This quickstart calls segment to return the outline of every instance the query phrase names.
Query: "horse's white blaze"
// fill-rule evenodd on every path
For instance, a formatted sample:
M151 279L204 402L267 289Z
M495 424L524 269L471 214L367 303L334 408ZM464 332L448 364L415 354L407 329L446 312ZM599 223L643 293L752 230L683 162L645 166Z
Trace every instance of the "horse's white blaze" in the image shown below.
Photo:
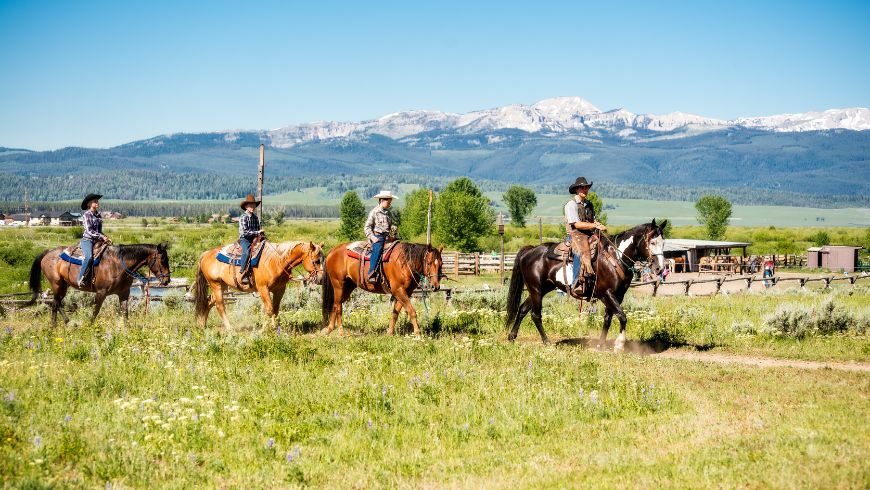
M664 244L664 240L662 236L658 236L650 240L650 247L652 254L656 256L660 270L664 268L664 258L663 254Z
M618 259L621 259L625 251L628 247L632 245L634 238L635 237L631 236L621 242L618 246Z

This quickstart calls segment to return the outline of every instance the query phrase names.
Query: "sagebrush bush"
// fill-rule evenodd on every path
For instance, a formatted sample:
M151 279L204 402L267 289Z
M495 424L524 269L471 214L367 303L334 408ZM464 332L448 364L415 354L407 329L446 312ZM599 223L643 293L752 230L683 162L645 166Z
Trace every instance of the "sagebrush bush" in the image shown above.
M796 338L800 339L817 335L829 335L837 333L852 332L862 334L866 332L870 326L870 318L865 314L851 312L840 306L836 305L833 298L826 301L819 307L814 306L808 307L793 305L781 305L776 312L765 319L764 330L770 334Z

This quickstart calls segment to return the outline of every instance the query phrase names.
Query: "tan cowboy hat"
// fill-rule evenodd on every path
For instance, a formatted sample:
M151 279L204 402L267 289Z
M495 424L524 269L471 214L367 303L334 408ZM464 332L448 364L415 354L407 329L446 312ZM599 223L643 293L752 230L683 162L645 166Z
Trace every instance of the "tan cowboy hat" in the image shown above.
M261 201L255 199L255 198L252 194L248 194L246 197L240 204L241 209L245 209L248 204L253 204L258 207L261 203Z
M576 179L575 183L569 186L568 190L570 194L575 194L576 189L579 187L590 187L594 184L591 182L587 182L586 178L581 176Z
M391 193L391 191L386 190L382 190L377 194L376 195L372 197L379 200L382 199L394 199L398 197Z

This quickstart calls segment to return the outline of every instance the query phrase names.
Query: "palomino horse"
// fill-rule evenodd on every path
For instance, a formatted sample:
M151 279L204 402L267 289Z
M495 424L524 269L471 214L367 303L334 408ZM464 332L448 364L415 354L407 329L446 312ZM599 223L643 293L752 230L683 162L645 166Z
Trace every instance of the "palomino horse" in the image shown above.
M615 350L623 350L625 339L626 316L621 307L621 303L633 277L633 263L641 258L648 260L654 275L658 275L663 267L663 252L664 240L662 231L667 225L667 219L658 226L654 219L651 223L639 225L615 236L611 241L603 236L594 268L596 275L592 296L601 300L605 306L604 323L600 339L600 347L604 346L613 315L618 317L620 324L620 333L615 343ZM544 343L549 343L542 325L542 300L545 295L557 288L566 292L566 286L556 278L563 265L561 261L548 258L548 250L550 243L537 246L527 246L520 250L516 257L508 293L506 326L511 328L508 339L515 340L522 318L531 311L531 317ZM529 296L524 302L520 303L524 285L529 290ZM608 255L618 261L618 267L608 259Z
M136 272L146 265L162 286L167 285L171 279L166 245L127 245L111 246L101 255L99 265L93 267L93 283L80 288L76 283L80 266L60 259L65 247L60 247L42 252L34 261L31 268L29 284L33 296L29 304L34 304L41 289L41 276L46 275L53 293L51 325L56 327L58 311L66 324L69 320L62 303L69 286L83 291L96 293L93 315L90 322L94 322L106 297L113 294L118 296L126 327L128 316L128 300L133 282L148 279Z
M273 325L277 320L280 304L288 282L292 279L292 269L301 264L309 274L305 282L319 280L318 276L322 268L322 244L316 245L311 242L294 241L277 243L266 242L257 266L252 269L250 286L243 286L237 283L238 267L217 261L217 255L222 246L205 252L200 256L195 284L192 288L197 318L201 326L205 326L211 307L216 307L226 329L233 328L227 318L223 298L224 290L229 287L245 292L257 292L261 297L266 314L271 318Z
M366 291L379 294L392 294L396 299L387 333L393 336L399 312L404 308L411 320L415 335L421 335L416 312L409 299L416 287L427 286L436 291L440 288L441 269L442 265L441 250L428 245L400 242L393 247L389 260L383 263L383 270L388 286L384 286L381 282L375 283L360 280L360 259L347 256L347 243L340 244L327 255L325 265L325 275L322 285L323 293L322 314L324 327L320 333L330 334L337 324L340 335L343 335L342 312L342 305L350 296L353 290L358 287ZM365 276L367 269L367 263L361 272Z

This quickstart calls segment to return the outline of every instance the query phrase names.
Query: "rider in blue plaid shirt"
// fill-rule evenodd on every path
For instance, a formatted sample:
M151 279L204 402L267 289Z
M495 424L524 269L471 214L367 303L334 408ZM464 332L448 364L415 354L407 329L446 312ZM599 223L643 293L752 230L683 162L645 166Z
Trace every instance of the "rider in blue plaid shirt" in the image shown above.
M246 211L239 217L239 241L242 251L239 271L242 276L241 284L249 284L249 275L250 251L253 240L264 233L261 227L258 216L254 212L256 207L260 205L261 201L256 200L251 193L241 202L240 207Z

